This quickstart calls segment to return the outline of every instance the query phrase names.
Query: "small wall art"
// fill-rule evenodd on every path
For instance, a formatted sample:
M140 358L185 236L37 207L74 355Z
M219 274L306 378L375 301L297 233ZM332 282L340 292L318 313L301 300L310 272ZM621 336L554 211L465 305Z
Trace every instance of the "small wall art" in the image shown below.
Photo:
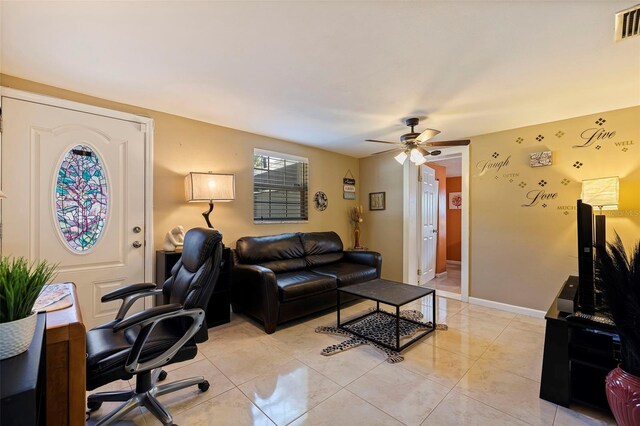
M462 193L460 192L450 192L449 195L449 209L461 209L462 207Z
M369 193L369 210L385 210L386 208L385 192L377 192L373 193Z
M530 167L535 167L548 166L552 165L552 151L544 151L540 152L535 152L530 154Z
M356 181L353 175L349 169L343 179L343 199L352 200L356 200L356 186L355 188Z

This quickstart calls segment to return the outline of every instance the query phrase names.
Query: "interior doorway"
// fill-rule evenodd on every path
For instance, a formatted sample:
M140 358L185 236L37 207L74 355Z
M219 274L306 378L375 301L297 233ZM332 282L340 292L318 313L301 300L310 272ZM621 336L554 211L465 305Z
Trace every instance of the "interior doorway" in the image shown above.
M422 220L420 212L422 194L421 169L413 165L405 165L404 173L403 272L403 279L405 283L436 288L438 295L468 302L469 292L469 209L465 201L469 199L469 146L445 148L440 156L431 158L425 165L430 168L446 170L449 165L449 176L445 173L439 177L439 186L445 190L439 192L439 203L443 208L439 210L437 231L440 237L447 237L446 218L449 207L449 198L452 192L459 197L451 202L460 203L460 208L450 209L457 210L459 225L455 229L460 232L457 244L450 244L447 248L447 238L439 238L438 245L440 256L440 265L436 265L436 277L423 283L421 265L422 261L421 236ZM451 185L452 190L446 191L447 177L456 178ZM451 251L451 255L446 254ZM455 231L451 230L452 235Z
M438 252L437 257L436 274L433 280L424 284L436 289L442 295L454 298L459 298L461 294L461 237L462 225L461 216L463 207L462 198L462 159L460 153L444 157L434 157L424 165L435 169L439 178L440 187L438 215L439 221L437 239Z

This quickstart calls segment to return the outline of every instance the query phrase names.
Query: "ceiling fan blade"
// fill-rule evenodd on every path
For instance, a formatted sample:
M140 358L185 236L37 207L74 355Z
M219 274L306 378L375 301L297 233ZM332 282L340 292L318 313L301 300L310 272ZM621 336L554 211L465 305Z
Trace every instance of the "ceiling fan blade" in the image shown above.
M430 142L422 144L420 145L425 146L431 146L429 147L437 146L441 147L460 146L466 146L470 144L470 140L466 139L468 140L458 140L446 141Z
M418 143L420 143L428 140L441 133L439 130L431 129L426 129L414 140Z
M379 152L377 152L370 155L378 155L388 153L394 151L400 150L402 148L400 147L396 148L395 148Z
M426 156L430 155L430 152L423 148L419 146L418 146L414 149L417 149L422 155L426 157Z
M397 142L393 142L377 140L372 140L368 139L367 142L374 142L379 143L392 144L399 145L399 143Z

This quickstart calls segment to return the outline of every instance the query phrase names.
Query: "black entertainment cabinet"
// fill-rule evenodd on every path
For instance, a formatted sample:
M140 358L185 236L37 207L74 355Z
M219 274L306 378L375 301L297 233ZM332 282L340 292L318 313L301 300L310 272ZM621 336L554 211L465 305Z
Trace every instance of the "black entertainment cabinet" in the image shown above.
M557 310L557 297L546 314L546 327L540 393L540 398L567 407L572 403L578 403L609 412L605 391L605 376L620 363L620 343L615 328L609 325L585 320L575 321L567 318L567 314Z

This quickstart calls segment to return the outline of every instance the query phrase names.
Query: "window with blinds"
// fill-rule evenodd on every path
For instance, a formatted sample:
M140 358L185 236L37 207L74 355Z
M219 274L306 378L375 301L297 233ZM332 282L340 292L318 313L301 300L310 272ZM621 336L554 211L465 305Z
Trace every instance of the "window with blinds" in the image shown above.
M259 149L254 149L254 222L271 222L304 221L308 220L308 159Z

